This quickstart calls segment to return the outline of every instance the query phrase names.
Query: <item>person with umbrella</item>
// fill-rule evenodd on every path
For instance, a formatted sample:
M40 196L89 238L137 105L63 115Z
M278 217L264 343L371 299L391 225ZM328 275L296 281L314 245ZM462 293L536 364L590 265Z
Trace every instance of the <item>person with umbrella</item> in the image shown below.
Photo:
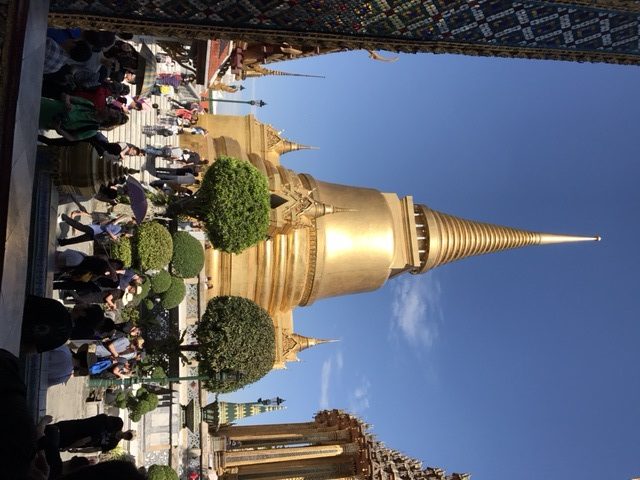
M141 224L146 216L148 208L148 201L145 193L145 189L137 179L130 175L126 178L126 188L127 194L130 200L130 207L133 213L133 218L137 224Z

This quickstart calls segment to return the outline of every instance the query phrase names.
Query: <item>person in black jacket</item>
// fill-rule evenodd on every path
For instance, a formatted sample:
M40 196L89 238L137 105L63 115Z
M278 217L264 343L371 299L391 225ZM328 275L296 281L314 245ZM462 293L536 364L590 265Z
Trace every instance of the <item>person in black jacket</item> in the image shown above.
M58 444L60 450L80 449L106 452L115 448L121 440L132 440L135 436L135 431L131 430L123 432L122 429L124 424L120 417L101 414L96 416L82 419L63 421L52 424L46 427L45 432L46 436L59 434L59 440Z

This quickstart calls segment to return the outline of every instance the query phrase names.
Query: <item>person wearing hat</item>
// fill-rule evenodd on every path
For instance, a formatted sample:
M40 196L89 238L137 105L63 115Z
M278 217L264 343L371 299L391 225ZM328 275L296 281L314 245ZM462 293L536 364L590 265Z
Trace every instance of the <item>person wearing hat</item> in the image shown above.
M62 421L48 425L45 429L45 435L56 435L59 439L58 446L60 450L67 450L71 448L93 449L104 452L114 449L121 440L132 440L135 436L135 431L131 430L123 432L123 421L118 417L101 414L96 416L83 419Z

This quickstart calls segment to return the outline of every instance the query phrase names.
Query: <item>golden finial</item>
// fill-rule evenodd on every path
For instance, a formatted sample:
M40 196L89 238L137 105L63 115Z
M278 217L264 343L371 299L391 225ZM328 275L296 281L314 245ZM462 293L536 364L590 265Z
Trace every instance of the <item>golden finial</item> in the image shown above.
M299 352L305 349L318 345L328 343L333 343L339 341L334 339L319 339L311 337L307 337L294 332L290 335L296 342L295 351Z
M314 200L310 197L308 197L310 200L309 204L298 214L311 218L318 218L327 215L349 212L354 212L358 210L349 208L339 207Z
M319 150L319 147L309 146L290 141L286 139L283 139L277 143L274 147L274 151L281 155L289 152L301 150Z
M266 68L260 65L251 65L250 69L244 70L244 76L247 77L277 76L291 76L296 77L319 78L325 78L324 76L307 74L292 73Z
M414 273L422 273L441 265L467 257L527 246L572 242L601 241L601 236L577 236L534 232L486 223L472 221L439 212L419 204L416 209L416 222L419 229L418 233L421 265Z

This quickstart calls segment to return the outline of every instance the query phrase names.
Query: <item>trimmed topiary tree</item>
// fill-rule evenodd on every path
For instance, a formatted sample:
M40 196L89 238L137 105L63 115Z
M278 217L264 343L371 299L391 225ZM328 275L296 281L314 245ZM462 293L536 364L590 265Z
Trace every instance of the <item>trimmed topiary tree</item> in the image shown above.
M147 474L147 480L180 480L177 474L170 466L162 465L153 465L148 468Z
M132 254L132 244L130 238L123 236L119 238L118 242L111 242L110 253L111 258L117 259L122 261L125 267L131 267L133 259Z
M157 273L149 277L151 291L156 294L162 293L168 290L171 284L171 276L167 270L161 270ZM174 247L175 249L175 242Z
M170 262L173 251L173 242L170 233L167 228L156 222L146 222L139 226L134 237L134 255L137 266L143 270L151 270L162 269Z
M200 188L193 196L183 198L171 204L168 213L172 215L186 214L200 220L204 223L207 233L214 247L227 252L238 253L261 240L266 238L269 224L270 202L270 194L266 177L248 162L224 156L217 159L215 163L206 170Z
M165 292L160 295L162 307L168 310L177 307L181 303L184 298L186 294L186 287L183 280L181 278L172 276L171 279L171 285Z
M171 266L173 274L182 278L188 278L198 276L204 265L204 250L200 241L188 233L180 230L173 235L173 255L171 261Z
M237 390L260 379L272 369L275 361L275 336L273 322L268 313L253 301L241 297L224 296L211 299L197 327L196 334L198 341L196 348L200 374L208 376L212 379L204 383L209 390L222 393Z
M150 392L144 388L140 388L136 393L136 395L129 395L126 402L127 407L129 411L129 419L134 422L138 421L147 413L158 407L158 398L156 394Z

